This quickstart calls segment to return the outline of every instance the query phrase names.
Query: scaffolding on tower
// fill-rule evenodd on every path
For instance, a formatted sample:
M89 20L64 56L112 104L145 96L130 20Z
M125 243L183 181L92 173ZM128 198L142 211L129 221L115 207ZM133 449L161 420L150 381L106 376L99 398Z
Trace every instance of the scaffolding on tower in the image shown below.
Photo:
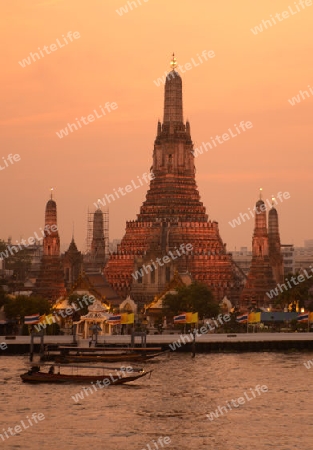
M95 222L95 212L90 212L88 208L87 217L87 228L86 251L86 255L90 261L97 259L99 252L98 248L100 243L101 249L102 254L104 249L105 260L107 260L109 256L109 211L108 207L103 210L97 207L97 212L101 211L103 220L99 221L99 215Z

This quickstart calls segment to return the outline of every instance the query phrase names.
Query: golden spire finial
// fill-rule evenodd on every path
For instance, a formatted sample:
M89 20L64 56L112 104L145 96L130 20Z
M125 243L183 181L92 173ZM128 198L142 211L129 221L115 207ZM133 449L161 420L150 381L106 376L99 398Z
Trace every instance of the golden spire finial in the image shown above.
M172 58L172 59L170 63L172 70L174 71L177 66L177 61L175 57L174 53L173 51Z
M50 189L51 201L53 197L53 188L50 188Z
M261 188L259 189L260 193L260 200L262 200L262 190L264 189Z
M274 207L274 203L276 200L274 196L272 194L272 207Z

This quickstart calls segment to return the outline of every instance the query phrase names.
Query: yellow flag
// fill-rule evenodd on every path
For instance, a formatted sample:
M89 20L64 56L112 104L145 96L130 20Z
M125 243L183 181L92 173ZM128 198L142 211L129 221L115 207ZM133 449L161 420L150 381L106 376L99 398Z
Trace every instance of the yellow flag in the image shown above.
M189 313L185 313L186 317L186 323L197 323L198 321L198 313L196 312L197 313L187 312Z
M192 315L192 323L197 323L198 321L198 312L194 313Z
M261 312L253 312L248 315L248 323L259 323L261 320Z
M129 313L131 314L126 313L122 313L121 316L121 324L130 324L134 323L134 313Z
M133 324L134 322L134 313L130 313L129 315L128 313L128 322L126 323L130 324Z
M121 322L119 323L123 324L127 324L128 322L128 313L122 313L121 316Z
M193 316L192 312L187 312L189 313L185 313L186 317L186 323L192 323L192 314Z

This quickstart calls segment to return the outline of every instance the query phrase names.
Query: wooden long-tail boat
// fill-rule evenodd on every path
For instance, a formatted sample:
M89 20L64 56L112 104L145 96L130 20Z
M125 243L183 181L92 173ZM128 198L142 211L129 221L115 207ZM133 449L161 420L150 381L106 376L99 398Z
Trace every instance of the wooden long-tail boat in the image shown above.
M56 356L55 359L56 362L65 364L68 363L77 363L82 362L80 363L93 362L107 362L105 363L114 362L142 362L147 361L163 354L167 352L158 352L160 353L149 354L151 355L146 354L130 353L115 354L99 355L85 355L81 354L77 355L72 355Z
M148 371L141 369L135 369L129 368L127 371L127 375L124 375L125 371L121 371L118 375L115 373L92 375L80 375L43 372L42 373L38 366L35 371L31 369L27 372L21 375L20 376L23 382L34 383L58 383L56 384L65 383L96 383L97 381L102 382L107 385L118 385L134 381L147 375L151 374L152 370ZM94 366L80 366L80 368L84 368L101 369L101 367ZM138 372L130 375L129 372ZM76 366L65 366L68 367L78 367ZM111 371L116 370L112 368Z

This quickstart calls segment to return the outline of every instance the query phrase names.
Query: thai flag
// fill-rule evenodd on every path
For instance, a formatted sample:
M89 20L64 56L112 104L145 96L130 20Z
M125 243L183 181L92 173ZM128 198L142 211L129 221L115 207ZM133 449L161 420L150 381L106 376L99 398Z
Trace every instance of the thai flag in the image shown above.
M243 314L245 315L237 316L236 319L239 324L240 323L247 323L248 319L248 314Z
M121 319L122 319L121 315L113 315L108 318L107 323L114 325L121 324Z
M174 316L174 324L182 323L186 323L187 321L187 316L185 313L177 316Z
M307 322L309 318L309 314L307 313L301 313L303 314L299 314L297 318L297 321L300 322Z
M40 313L28 316L25 316L24 319L24 324L29 325L38 324L40 321Z

